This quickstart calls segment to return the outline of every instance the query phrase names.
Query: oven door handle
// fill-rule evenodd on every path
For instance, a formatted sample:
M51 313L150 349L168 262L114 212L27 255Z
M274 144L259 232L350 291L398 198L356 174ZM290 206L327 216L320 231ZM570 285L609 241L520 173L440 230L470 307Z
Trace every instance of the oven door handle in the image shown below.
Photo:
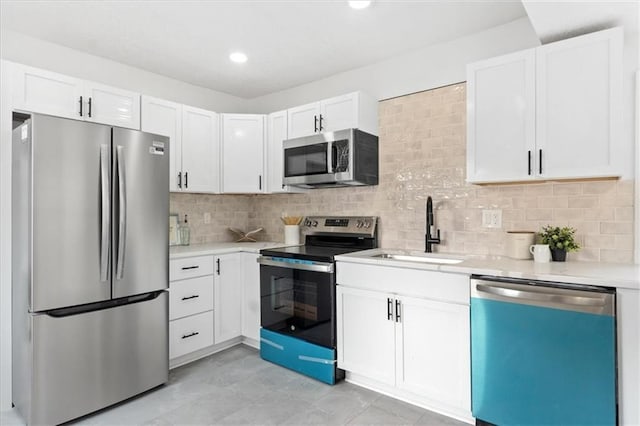
M332 273L334 272L334 264L332 263L317 262L309 263L296 263L278 260L275 260L271 257L260 256L257 260L259 264L263 265L268 266L280 267L289 269L309 271L315 272Z

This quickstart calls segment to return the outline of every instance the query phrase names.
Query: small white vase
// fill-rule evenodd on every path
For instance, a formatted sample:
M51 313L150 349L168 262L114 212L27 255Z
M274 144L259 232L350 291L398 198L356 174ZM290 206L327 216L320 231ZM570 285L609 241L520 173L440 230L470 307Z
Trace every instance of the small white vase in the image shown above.
M300 245L300 229L299 225L284 225L285 231L285 236L284 243L287 245Z

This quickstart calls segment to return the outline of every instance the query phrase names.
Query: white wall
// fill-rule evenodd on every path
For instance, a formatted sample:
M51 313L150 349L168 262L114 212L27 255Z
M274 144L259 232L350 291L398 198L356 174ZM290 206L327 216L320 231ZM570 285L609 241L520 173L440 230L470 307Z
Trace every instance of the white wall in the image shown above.
M100 57L31 37L9 30L1 30L0 35L0 57L3 59L53 71L75 77L93 81L180 103L220 112L245 112L247 105L246 99L200 87Z
M252 99L249 106L253 112L267 113L357 90L362 90L380 100L404 95L460 82L466 80L466 64L474 61L541 45L527 17L513 22L448 42L435 45L415 51L374 64L334 75L324 79L279 92Z

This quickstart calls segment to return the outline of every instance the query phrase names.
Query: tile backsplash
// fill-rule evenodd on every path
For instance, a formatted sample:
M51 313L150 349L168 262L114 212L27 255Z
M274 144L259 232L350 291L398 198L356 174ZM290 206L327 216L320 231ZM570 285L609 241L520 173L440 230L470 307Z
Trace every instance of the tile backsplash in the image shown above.
M281 194L244 196L171 194L171 212L189 213L193 242L232 241L234 236L225 229L230 226L245 229L262 227L266 230L257 236L262 240L282 241L284 229L279 217L283 215L374 215L380 217L380 243L383 247L424 250L426 200L429 195L433 197L436 227L440 229L442 242L434 249L441 252L503 255L506 247L506 230L537 230L547 224L575 227L582 250L569 254L569 259L590 261L629 262L633 261L633 181L592 181L482 186L466 184L465 180L466 160L466 84L462 83L379 102L380 184L372 187L319 189L300 194ZM482 228L482 209L502 209L502 229ZM204 212L212 214L211 224L203 224Z

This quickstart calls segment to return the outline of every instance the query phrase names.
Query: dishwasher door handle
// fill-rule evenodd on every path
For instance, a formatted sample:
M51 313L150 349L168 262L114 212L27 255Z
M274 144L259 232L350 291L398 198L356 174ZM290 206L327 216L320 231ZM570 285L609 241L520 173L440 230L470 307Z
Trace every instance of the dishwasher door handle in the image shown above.
M475 288L477 297L483 298L483 293L491 296L487 298L506 299L513 303L519 303L544 307L556 308L576 311L614 315L614 305L611 294L570 290L561 288L546 287L519 285L508 285L490 284L486 282L476 282L474 286ZM526 287L531 287L531 289L526 289Z

